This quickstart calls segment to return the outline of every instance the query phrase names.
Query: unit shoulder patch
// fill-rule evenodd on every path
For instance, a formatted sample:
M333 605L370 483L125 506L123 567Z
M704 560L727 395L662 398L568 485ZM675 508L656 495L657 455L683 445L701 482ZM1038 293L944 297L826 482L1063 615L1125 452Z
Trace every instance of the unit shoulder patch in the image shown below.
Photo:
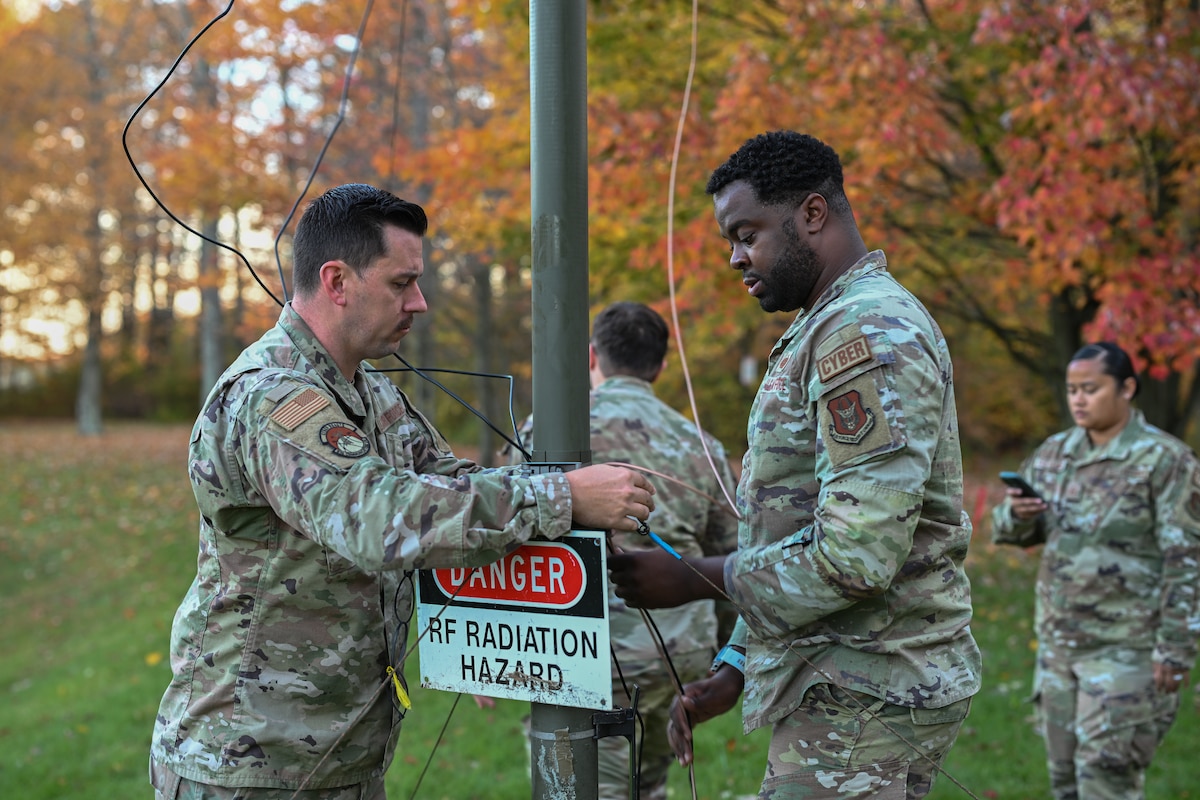
M322 426L319 433L319 440L331 448L334 454L349 458L360 458L370 452L370 442L363 433L350 423L341 421L327 423Z
M861 455L883 450L895 442L875 379L869 372L852 379L833 392L822 397L818 407L818 420L819 432L832 465L836 468Z
M825 404L832 420L828 434L837 441L846 444L858 444L873 429L875 422L875 415L872 409L864 406L860 391L851 389L829 400Z

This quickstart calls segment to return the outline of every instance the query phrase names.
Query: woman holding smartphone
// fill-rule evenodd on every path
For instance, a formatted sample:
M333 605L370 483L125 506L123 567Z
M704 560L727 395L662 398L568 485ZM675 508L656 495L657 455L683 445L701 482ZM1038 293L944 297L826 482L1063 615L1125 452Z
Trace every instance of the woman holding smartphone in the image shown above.
M1039 640L1033 693L1046 748L1052 795L1057 800L1144 797L1144 772L1177 713L1180 692L1195 661L1200 624L1200 465L1188 445L1153 426L1130 404L1140 385L1127 352L1106 342L1083 347L1072 358L1066 371L1066 390L1075 426L1048 438L1023 464L1020 473L1037 495L1009 487L1006 499L993 510L993 541L1020 546L1044 545L1037 585L1036 632Z

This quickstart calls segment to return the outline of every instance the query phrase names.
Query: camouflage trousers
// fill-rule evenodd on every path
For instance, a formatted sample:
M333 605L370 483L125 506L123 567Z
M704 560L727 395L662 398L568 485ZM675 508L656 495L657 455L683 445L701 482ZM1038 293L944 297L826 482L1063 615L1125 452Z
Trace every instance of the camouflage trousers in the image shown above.
M874 697L830 684L817 684L808 690L800 707L774 725L769 747L767 769L759 797L763 800L808 800L815 798L894 800L912 800L926 796L968 713L971 699L962 700L940 709L915 709L892 705Z
M630 692L634 683L640 688L638 708L642 723L636 726L636 745L639 757L639 800L665 800L669 768L674 759L666 733L670 704L677 692L671 677L664 668L663 672L626 677ZM629 741L621 735L599 739L598 746L599 800L625 800L631 797L630 788ZM672 656L673 664L681 682L685 684L706 676L713 657L712 652L696 652ZM613 691L614 704L627 706L629 701L619 680L614 680Z
M1155 752L1177 716L1180 693L1160 693L1154 688L1151 651L1114 648L1083 655L1056 653L1045 647L1039 650L1035 686L1039 728L1045 742L1052 797L1056 800L1141 800L1144 796L1145 772Z
M382 800L386 800L385 782L383 777L357 785L324 789L306 789L298 792L294 789L270 788L228 787L207 784L184 778L169 769L151 761L150 768L150 781L155 789L155 800L293 800Z

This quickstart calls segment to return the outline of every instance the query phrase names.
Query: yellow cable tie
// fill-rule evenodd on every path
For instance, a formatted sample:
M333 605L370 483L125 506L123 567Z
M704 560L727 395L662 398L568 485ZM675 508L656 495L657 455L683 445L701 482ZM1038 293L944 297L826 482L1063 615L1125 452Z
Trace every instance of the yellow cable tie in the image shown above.
M398 673L394 670L392 666L387 666L387 675L392 678L397 697L402 706L407 710L411 709L412 705L411 701L401 681Z

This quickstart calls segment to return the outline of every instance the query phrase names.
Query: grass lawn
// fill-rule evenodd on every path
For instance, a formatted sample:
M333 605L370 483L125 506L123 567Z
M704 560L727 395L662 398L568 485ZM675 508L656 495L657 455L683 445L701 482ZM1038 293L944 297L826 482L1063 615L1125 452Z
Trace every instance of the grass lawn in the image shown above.
M0 489L0 690L0 798L19 800L128 800L153 797L146 780L147 751L155 711L168 679L166 648L171 617L195 570L197 519L185 473L187 425L112 424L100 438L78 438L71 424L0 421L0 444L6 463ZM1047 797L1041 745L1030 727L1028 697L1032 655L1032 584L1038 554L987 545L985 520L977 519L979 531L968 566L974 584L975 632L985 653L985 685L932 797L939 800L971 796L949 780L957 780L976 797L1018 800ZM522 722L529 704L500 700L494 709L480 710L469 700L452 694L416 689L388 785L391 798L521 798L531 796ZM765 730L743 737L736 712L706 724L698 731L696 775L699 799L737 798L755 794L764 766ZM1178 721L1158 755L1149 777L1147 797L1153 800L1200 798L1200 771L1190 759L1200 750L1200 725L1189 688ZM687 771L674 768L670 786L673 798L690 797ZM974 465L995 497L1001 492L991 465ZM972 512L981 498L969 487Z

